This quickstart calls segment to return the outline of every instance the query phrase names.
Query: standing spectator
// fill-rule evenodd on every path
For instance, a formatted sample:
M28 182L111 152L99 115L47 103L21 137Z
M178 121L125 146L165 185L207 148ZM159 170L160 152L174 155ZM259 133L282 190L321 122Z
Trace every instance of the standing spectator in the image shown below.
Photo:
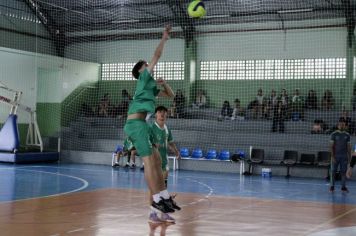
M300 91L297 87L297 89L295 89L295 92L292 98L291 110L292 114L292 119L299 120L299 119L304 120L304 100L302 96L300 95Z
M272 113L274 108L277 104L278 100L277 94L276 96L276 92L277 91L273 90L272 89L271 94L268 98L266 103L266 107L265 111L266 117L268 120L270 117L270 113L272 110Z
M354 89L353 91L352 102L352 106L354 112L356 109L356 89Z
M255 99L257 102L257 117L259 118L264 117L265 113L264 111L265 107L266 103L265 105L266 101L265 98L263 94L263 90L260 88L258 91L258 92Z
M324 95L321 102L321 106L323 110L329 110L333 109L335 104L335 100L334 99L331 91L329 90L325 90Z
M183 116L185 103L185 98L182 92L182 90L178 89L176 92L176 94L173 100L172 106L170 110L170 117L175 118L180 118Z
M228 101L224 101L221 111L221 113L219 117L219 120L226 119L231 119L232 113L233 113L233 109L231 107Z
M98 115L101 116L108 117L109 113L110 102L111 104L109 93L106 93L100 101L99 106Z
M316 92L313 90L309 90L308 95L306 99L306 103L305 104L306 108L311 109L317 109L317 99Z
M279 132L284 133L284 127L285 111L283 108L283 104L281 100L278 100L276 105L273 110L272 128L272 132L276 132L277 131L277 127L278 125L278 130Z
M332 164L331 162L331 170L330 189L329 187L330 192L334 192L335 176L337 170L340 165L340 171L341 175L342 187L341 188L342 192L348 192L346 185L346 174L349 161L350 163L351 153L351 146L350 137L349 133L345 130L346 126L346 122L344 118L340 118L338 124L338 129L331 134L330 144Z
M282 102L282 105L286 111L289 109L289 97L287 92L286 89L282 89L280 97Z
M235 107L234 107L232 115L231 120L236 120L234 119L240 120L244 120L244 111L241 107L240 100L236 98L234 104L235 102Z
M196 108L205 108L207 104L206 104L207 102L206 97L203 91L202 90L198 90L197 93L196 100L194 104L193 102L193 107Z

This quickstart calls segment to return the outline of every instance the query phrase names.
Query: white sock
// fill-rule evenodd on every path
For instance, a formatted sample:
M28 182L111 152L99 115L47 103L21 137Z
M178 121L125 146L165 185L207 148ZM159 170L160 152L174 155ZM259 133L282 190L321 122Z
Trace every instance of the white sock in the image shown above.
M161 199L160 193L156 193L158 194L154 194L153 197L153 201L156 203L158 203Z
M159 193L161 197L165 199L169 199L170 197L170 196L167 190L166 189L164 190Z

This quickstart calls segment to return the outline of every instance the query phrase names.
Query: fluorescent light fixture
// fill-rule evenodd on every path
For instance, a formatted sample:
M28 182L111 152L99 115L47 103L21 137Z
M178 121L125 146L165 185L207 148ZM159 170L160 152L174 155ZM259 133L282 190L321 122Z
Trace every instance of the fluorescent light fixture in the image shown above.
M205 19L220 18L230 17L230 15L226 14L224 15L211 15L203 17L203 20L205 17Z
M305 9L295 9L285 10L281 10L277 11L278 14L282 14L295 13L311 12L313 11L313 8L307 8Z
M140 21L138 20L115 20L113 21L110 22L116 24L129 23L136 23Z

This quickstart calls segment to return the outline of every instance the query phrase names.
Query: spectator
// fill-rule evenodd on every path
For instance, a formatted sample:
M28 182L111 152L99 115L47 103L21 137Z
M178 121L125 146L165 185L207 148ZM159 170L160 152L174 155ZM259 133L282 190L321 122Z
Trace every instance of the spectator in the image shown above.
M312 127L311 133L314 134L321 134L325 133L325 132L328 128L327 124L325 124L323 120L319 119L315 119Z
M265 98L263 94L263 90L260 88L258 91L258 92L255 99L257 102L257 117L260 118L265 116L265 110L266 102Z
M303 98L300 94L300 93L299 89L295 89L295 92L292 98L291 110L292 114L292 119L295 120L304 120L304 102Z
M86 103L82 103L81 106L79 114L85 117L90 117L94 116L94 113L92 108Z
M108 117L109 114L110 102L111 104L110 100L109 93L106 93L100 101L99 106L98 115L101 116Z
M236 98L234 104L235 102L235 107L234 107L232 115L231 120L244 120L244 111L241 107L240 100Z
M280 97L282 102L282 105L286 112L289 108L289 97L287 92L286 89L282 89Z
M172 106L170 110L170 117L175 118L181 118L183 115L184 114L185 98L182 92L182 90L178 89L176 92L176 94L173 100Z
M350 116L348 111L346 110L344 110L341 114L340 119L343 119L345 122L345 129L348 133L352 135L353 134L355 133L355 125Z
M122 116L126 115L128 110L129 105L132 99L131 95L130 95L126 89L123 89L121 92L121 101L116 108L116 111L114 112L114 116L118 116L116 115Z
M323 110L330 110L334 108L335 101L333 97L332 92L329 90L325 90L324 95L321 102L321 106Z
M193 107L196 108L205 108L207 104L206 97L203 91L202 90L198 90L197 93L196 100L194 104L193 102Z
M266 105L265 114L267 119L271 118L270 117L270 112L272 111L273 113L273 108L277 105L278 99L277 94L276 96L276 92L277 91L273 90L272 89L271 94L267 100Z
M309 90L305 105L307 109L317 109L317 99L316 92L313 90Z
M352 102L352 106L354 112L356 109L356 89L354 89L353 91Z
M276 132L277 130L277 125L278 127L278 131L282 133L284 133L284 128L285 110L283 109L283 105L282 100L279 99L277 102L277 103L273 110L272 128L272 132Z
M221 113L219 117L219 120L227 119L231 119L233 111L233 110L230 105L228 101L224 101L221 111Z

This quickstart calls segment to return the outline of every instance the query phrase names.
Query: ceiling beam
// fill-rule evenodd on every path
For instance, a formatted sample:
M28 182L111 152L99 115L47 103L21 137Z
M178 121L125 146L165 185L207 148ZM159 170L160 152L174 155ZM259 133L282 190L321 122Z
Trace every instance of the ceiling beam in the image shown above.
M50 35L52 39L56 49L57 55L63 57L64 55L65 39L64 34L56 24L54 20L44 11L39 3L35 0L23 0L31 10L37 17L46 29Z

